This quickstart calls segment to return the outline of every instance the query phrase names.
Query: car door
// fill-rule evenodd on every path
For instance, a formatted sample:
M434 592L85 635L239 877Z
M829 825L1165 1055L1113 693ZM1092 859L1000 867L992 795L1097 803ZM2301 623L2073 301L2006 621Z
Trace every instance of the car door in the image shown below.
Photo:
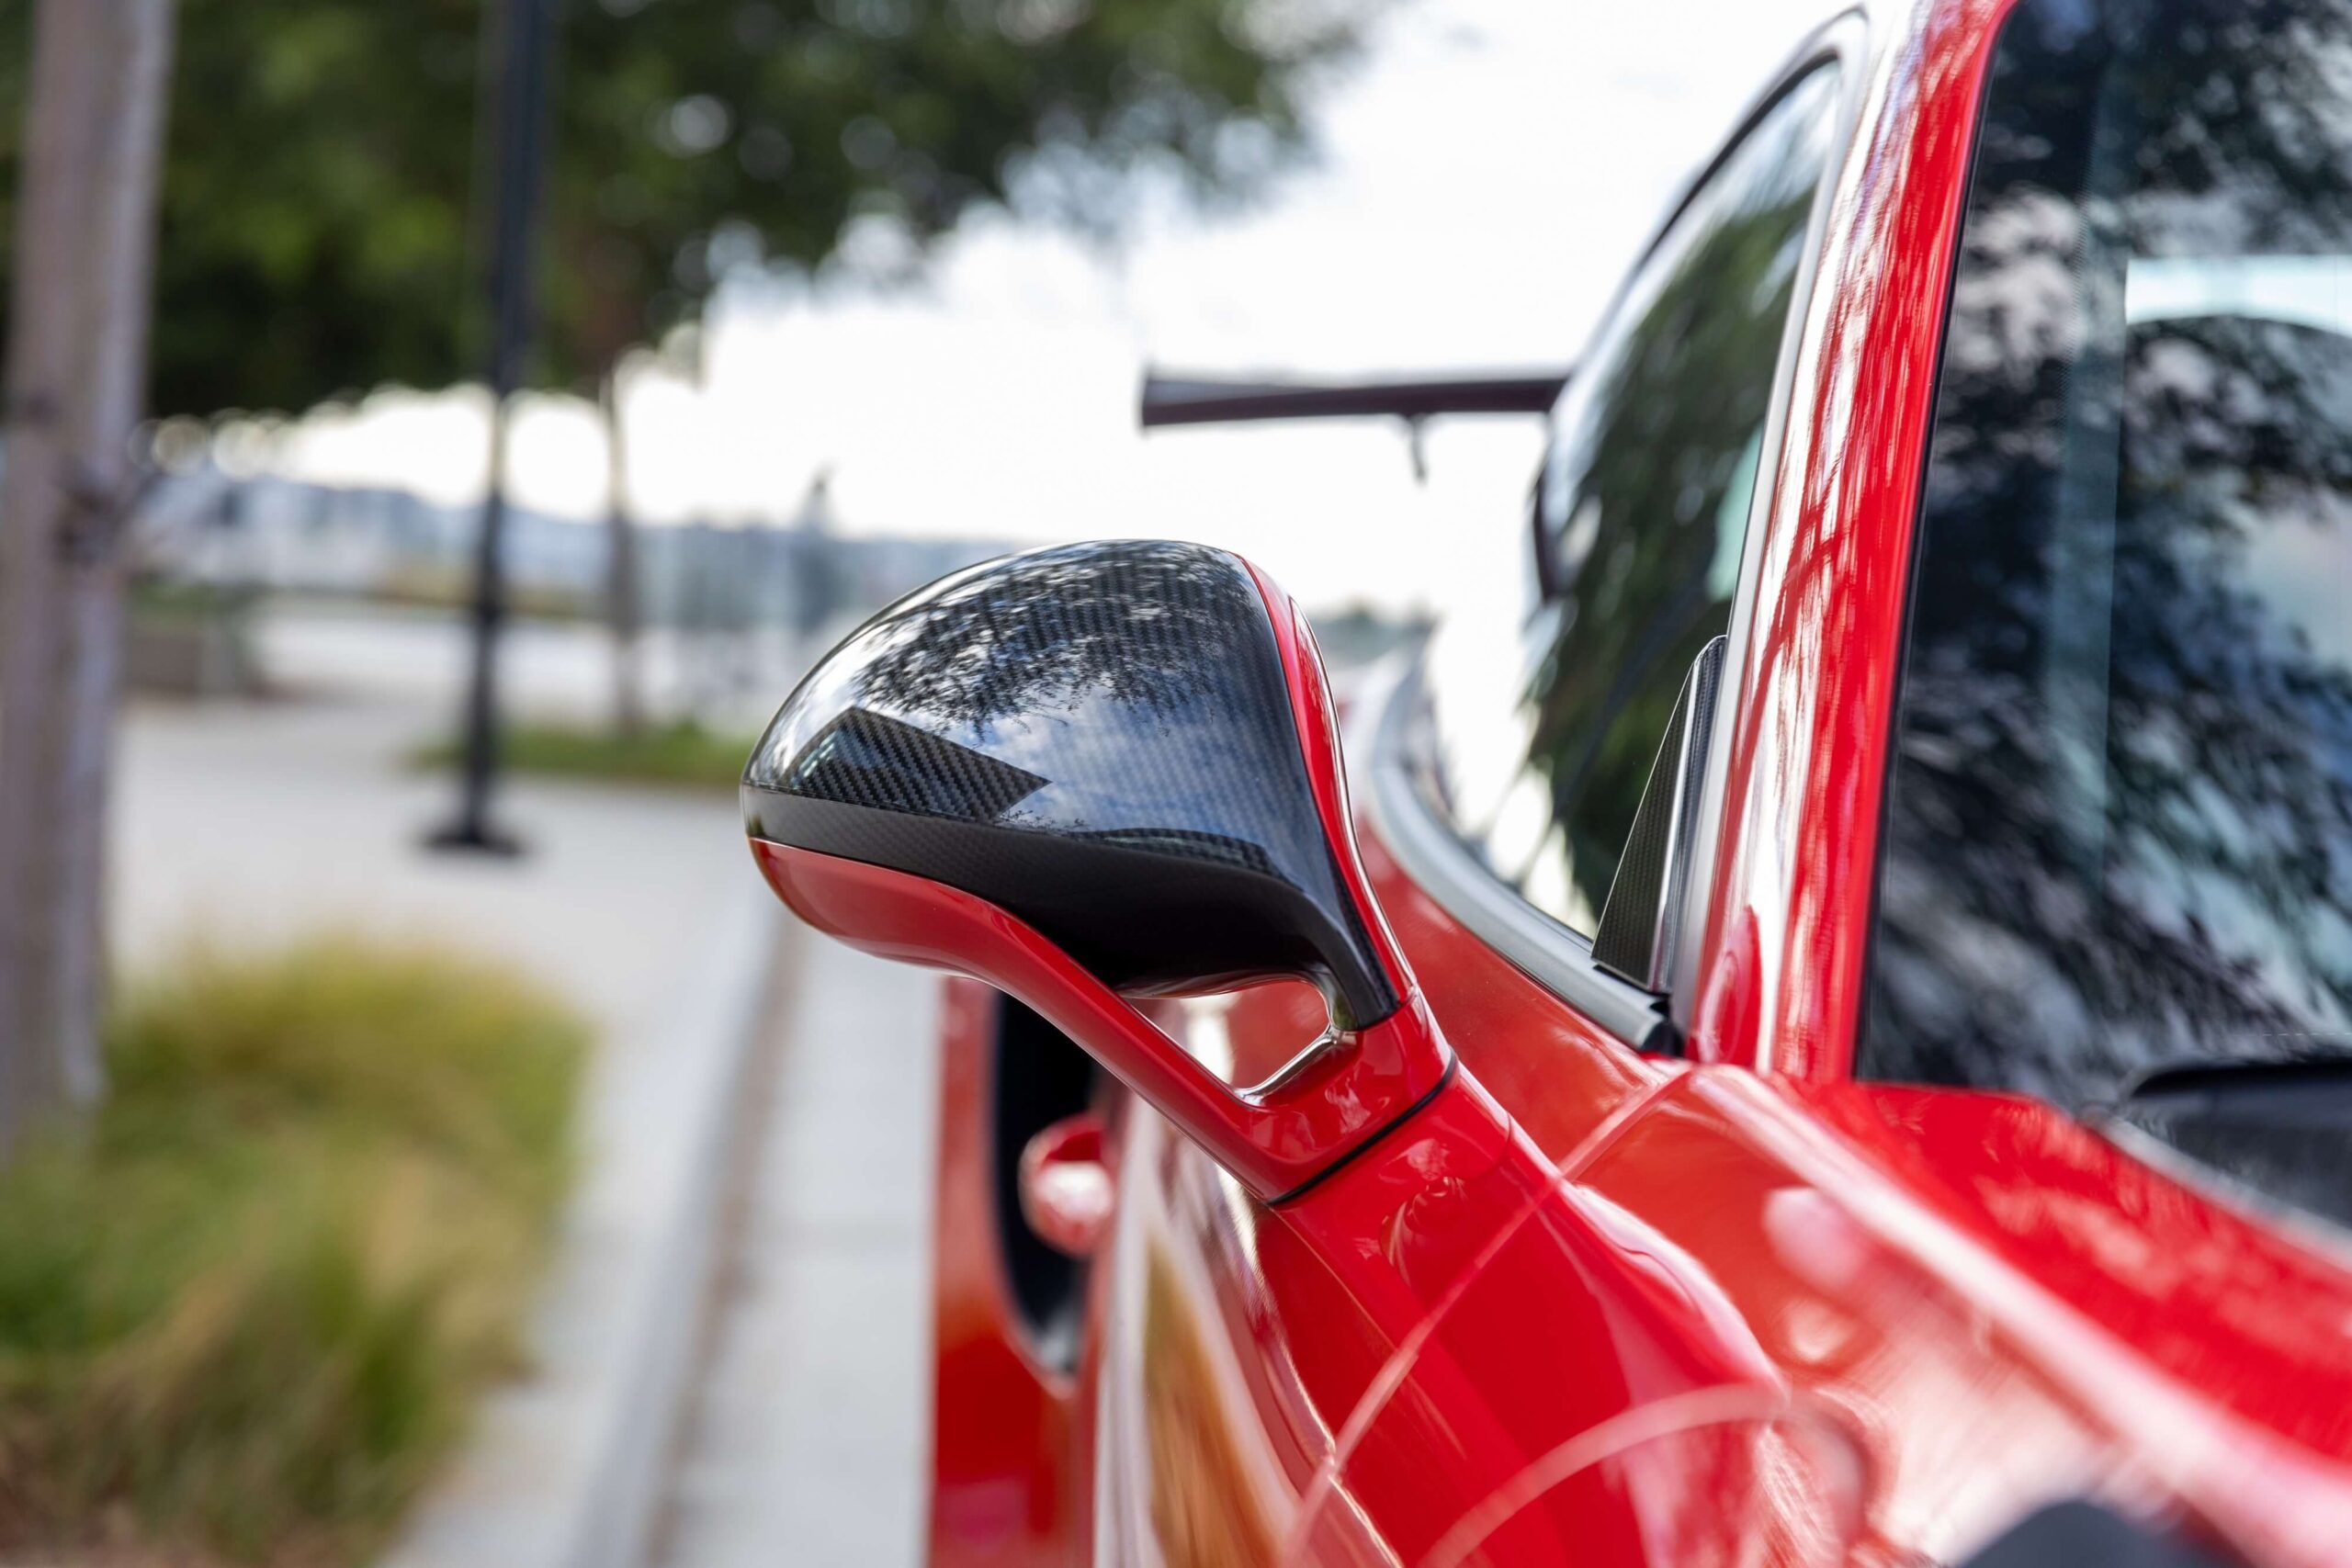
M1558 409L1532 513L1517 554L1517 580L1480 585L1510 613L1462 605L1415 671L1360 703L1348 741L1367 871L1464 1070L1559 1172L1571 1171L1674 1080L1677 1029L1645 964L1596 961L1594 940L1690 671L1733 619L1751 512L1776 457L1793 319L1853 83L1840 63L1861 38L1851 24L1825 32L1798 54L1681 200L1613 304ZM1749 1378L1758 1369L1732 1326L1653 1300L1606 1215L1506 1194L1467 1225L1442 1168L1375 1234L1345 1235L1343 1220L1261 1206L1148 1111L1130 1105L1118 1153L1119 1216L1092 1278L1083 1381L1091 1411L1094 1561L1135 1564L1419 1561L1539 1450L1677 1393ZM1414 1304L1368 1298L1347 1258L1375 1255L1408 1279L1454 1280L1499 1264L1541 1285L1496 1325L1485 1357L1450 1369L1470 1383L1444 1415L1426 1403ZM1282 1067L1321 1027L1321 1000L1300 987L1276 987L1182 1004L1166 1020L1239 1086ZM1647 1561L1659 1479L1629 1506L1613 1471L1601 1492L1562 1492L1573 1541L1554 1517L1512 1527L1590 1561ZM1515 1353L1538 1375L1511 1377Z

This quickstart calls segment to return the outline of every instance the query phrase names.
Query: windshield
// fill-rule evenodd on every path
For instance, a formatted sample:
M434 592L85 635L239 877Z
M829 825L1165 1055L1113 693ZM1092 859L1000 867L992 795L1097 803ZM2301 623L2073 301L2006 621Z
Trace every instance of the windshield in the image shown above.
M1999 38L1968 200L1922 510L1886 828L1869 1018L1857 1065L1866 1076L2027 1090L2076 1110L2119 1102L2160 1069L2352 1056L2352 0L2235 3L2026 0Z

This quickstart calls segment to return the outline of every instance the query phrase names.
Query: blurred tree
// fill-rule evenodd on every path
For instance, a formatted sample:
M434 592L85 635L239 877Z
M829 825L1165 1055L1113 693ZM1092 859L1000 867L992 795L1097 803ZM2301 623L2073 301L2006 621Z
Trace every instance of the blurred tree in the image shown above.
M1200 193L1244 191L1299 142L1301 71L1349 46L1361 0L571 0L561 28L536 382L597 395L617 434L613 379L628 351L693 320L726 273L764 263L814 267L863 220L919 247L978 202L1001 201L1025 170L1024 196L1091 225L1115 223L1124 201L1122 175L1148 164L1177 171ZM155 412L203 416L232 409L294 411L388 382L438 388L474 375L469 199L477 161L476 66L483 0L185 0L165 181L152 385ZM14 188L29 0L0 0L0 192ZM625 641L632 618L626 524L616 521L615 609ZM613 491L625 491L623 450L614 441Z
M769 265L817 266L863 221L910 255L975 205L1024 194L1099 228L1122 215L1122 175L1157 165L1204 193L1245 190L1299 144L1301 73L1349 47L1362 0L571 0L560 44L537 383L596 392L612 436L616 610L626 672L634 617L615 378L628 353L692 321L728 273ZM123 506L138 386L151 195L171 0L39 0L43 17L77 17L74 48L35 55L34 0L0 0L0 261L15 299L10 329L9 613L0 617L9 739L0 752L1 978L0 1143L33 1102L89 1097L100 945L101 824L120 593L113 524ZM162 177L149 407L164 415L302 408L386 383L442 387L471 376L481 0L183 0ZM60 70L100 18L123 79ZM45 164L27 150L70 132L90 155ZM34 1060L26 1043L54 1034L56 1055ZM618 706L634 716L634 682L624 673ZM53 124L28 134L28 100Z
M35 1121L60 1109L94 1103L104 1088L98 1037L104 932L100 905L112 713L120 661L122 599L120 534L136 498L132 448L146 340L157 183L173 19L172 0L40 0L30 39L34 91L7 116L27 151L5 183L28 220L13 237L11 310L19 326L8 342L6 370L6 472L0 478L0 1154L14 1149Z
M833 255L854 220L872 218L918 243L941 234L975 204L1005 200L1015 173L1028 171L1031 199L1091 225L1115 224L1126 202L1120 176L1149 164L1180 172L1200 194L1245 192L1299 144L1301 71L1349 46L1361 0L570 0L561 28L537 381L592 393L627 351L692 320L725 272L764 262L812 266ZM159 414L300 409L389 382L436 388L472 375L469 197L476 162L477 55L482 0L184 0L163 202L151 406ZM0 0L0 231L12 223L30 0Z

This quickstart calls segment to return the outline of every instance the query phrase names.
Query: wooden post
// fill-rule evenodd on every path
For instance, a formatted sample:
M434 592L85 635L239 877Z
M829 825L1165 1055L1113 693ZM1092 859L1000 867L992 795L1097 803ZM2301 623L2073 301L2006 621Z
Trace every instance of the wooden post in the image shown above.
M5 472L0 472L0 1154L14 1146L38 1118L96 1102L105 1089L98 1043L105 941L102 899L108 774L122 644L122 533L144 465L132 449L144 396L157 186L169 87L173 0L38 0L16 237L11 325L6 370Z

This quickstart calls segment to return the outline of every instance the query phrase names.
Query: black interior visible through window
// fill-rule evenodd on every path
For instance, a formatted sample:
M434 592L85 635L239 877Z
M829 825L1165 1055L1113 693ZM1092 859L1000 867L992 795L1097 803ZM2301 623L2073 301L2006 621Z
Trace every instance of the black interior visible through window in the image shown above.
M1041 1363L1066 1370L1075 1364L1085 1274L1084 1265L1048 1246L1029 1228L1020 1207L1019 1161L1030 1138L1053 1123L1087 1109L1093 1101L1097 1070L1084 1050L1025 1005L1000 993L991 1104L994 1204L1009 1290L1022 1324Z

